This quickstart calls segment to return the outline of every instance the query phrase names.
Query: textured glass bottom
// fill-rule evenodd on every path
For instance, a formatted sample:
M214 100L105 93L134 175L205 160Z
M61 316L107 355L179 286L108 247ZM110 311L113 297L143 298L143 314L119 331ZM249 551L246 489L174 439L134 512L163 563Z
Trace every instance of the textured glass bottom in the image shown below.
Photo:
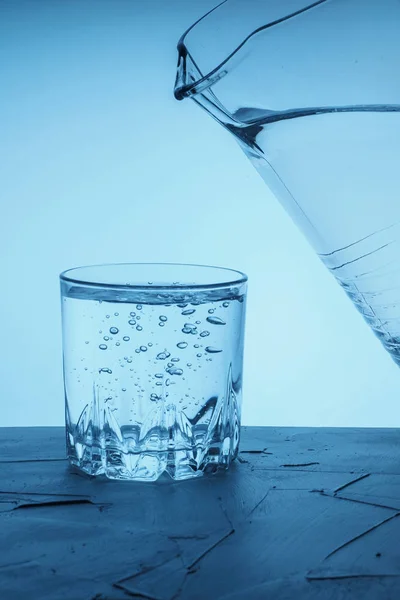
M202 410L206 423L192 425L183 412L179 413L173 405L155 408L150 420L156 424L145 432L143 428L128 426L119 427L111 410L98 411L98 403L94 400L90 408L86 407L76 425L70 423L67 411L67 443L68 457L71 465L91 476L104 475L110 479L148 481L155 481L165 472L174 480L194 478L223 469L227 469L238 453L240 429L235 391L231 390L228 399L222 398L220 402L216 399L211 399Z
M205 473L210 474L222 469L227 469L236 456L238 452L224 454L225 447L231 447L231 440L228 437L220 447L212 447L206 452L195 452L188 450L175 450L163 452L124 453L117 450L108 451L104 462L100 450L87 446L82 448L83 454L80 459L75 456L69 456L71 465L91 476L105 475L108 479L144 481L155 481L166 472L174 480L182 480L200 477ZM201 462L197 459L201 455Z

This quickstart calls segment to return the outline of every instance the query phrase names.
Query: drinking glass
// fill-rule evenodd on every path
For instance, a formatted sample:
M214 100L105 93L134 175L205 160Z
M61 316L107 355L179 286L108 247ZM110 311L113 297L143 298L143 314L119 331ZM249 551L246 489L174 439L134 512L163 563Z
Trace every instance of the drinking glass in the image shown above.
M111 264L76 268L61 273L62 318L67 450L70 464L91 475L105 475L111 479L156 480L164 471L176 480L194 477L229 466L238 454L242 393L242 372L247 276L240 272L219 267L177 264Z

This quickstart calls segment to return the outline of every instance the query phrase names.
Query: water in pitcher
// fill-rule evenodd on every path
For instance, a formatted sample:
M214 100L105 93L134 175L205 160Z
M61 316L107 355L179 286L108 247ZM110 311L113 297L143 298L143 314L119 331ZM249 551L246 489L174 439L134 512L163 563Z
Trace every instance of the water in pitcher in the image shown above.
M400 4L397 0L265 0L224 0L186 30L178 42L178 64L174 94L177 99L191 98L233 134L264 180L396 362L400 365L400 200L399 196L400 116L400 88L398 74L400 55L400 38L398 31Z
M396 362L400 364L400 212L398 157L400 153L400 106L362 106L347 108L320 108L282 113L267 113L260 110L240 109L236 114L244 124L240 127L228 126L260 174L310 241L325 264Z

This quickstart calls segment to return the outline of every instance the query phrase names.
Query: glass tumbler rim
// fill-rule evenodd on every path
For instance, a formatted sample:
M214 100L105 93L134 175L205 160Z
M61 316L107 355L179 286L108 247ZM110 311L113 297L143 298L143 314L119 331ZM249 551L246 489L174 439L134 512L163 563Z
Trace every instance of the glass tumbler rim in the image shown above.
M124 262L122 263L104 263L79 266L70 268L61 272L59 277L62 282L88 287L108 289L129 290L152 290L156 291L167 290L194 290L228 288L234 286L245 284L248 280L247 275L239 270L226 267L190 263L156 262ZM100 274L104 271L115 269L122 270L125 266L127 270L137 267L142 267L150 269L155 267L168 269L172 267L182 268L186 268L191 271L200 272L203 270L219 273L220 277L211 277L204 282L199 283L190 281L186 282L175 281L158 283L156 281L138 282L105 281L106 277L101 277L79 276L80 272L87 273L93 270ZM149 280L152 273L147 274ZM225 279L221 276L225 273ZM229 278L227 274L233 274Z

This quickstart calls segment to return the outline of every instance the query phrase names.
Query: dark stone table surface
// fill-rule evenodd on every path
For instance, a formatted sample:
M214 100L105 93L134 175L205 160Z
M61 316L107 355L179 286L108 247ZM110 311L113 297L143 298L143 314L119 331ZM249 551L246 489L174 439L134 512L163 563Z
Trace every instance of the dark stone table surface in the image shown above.
M117 482L86 477L70 471L65 457L64 432L62 427L0 428L0 600L119 600L133 598L160 600L190 599L197 600L348 600L400 600L400 429L330 429L242 427L241 455L229 471L194 480L179 482L163 479L155 483Z

